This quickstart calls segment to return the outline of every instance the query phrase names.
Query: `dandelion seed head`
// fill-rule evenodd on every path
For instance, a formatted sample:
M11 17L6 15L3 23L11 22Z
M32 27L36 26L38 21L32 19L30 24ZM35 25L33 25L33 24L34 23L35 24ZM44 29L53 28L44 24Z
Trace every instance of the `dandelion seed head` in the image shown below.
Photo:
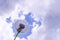
M18 33L19 32L24 33L28 31L29 27L29 26L26 20L21 20L17 19L19 20L15 20L15 27Z

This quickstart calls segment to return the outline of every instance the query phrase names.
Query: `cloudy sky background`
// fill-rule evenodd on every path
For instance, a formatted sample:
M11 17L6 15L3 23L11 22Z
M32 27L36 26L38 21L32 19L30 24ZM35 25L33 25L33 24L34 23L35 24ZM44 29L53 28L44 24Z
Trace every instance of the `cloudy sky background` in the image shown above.
M60 0L0 0L0 40L13 40L15 36L13 35L16 35L16 32L12 30L15 30L13 24L15 21L13 21L17 19L26 20L30 26L29 32L25 34L19 34L19 35L16 40L60 40Z

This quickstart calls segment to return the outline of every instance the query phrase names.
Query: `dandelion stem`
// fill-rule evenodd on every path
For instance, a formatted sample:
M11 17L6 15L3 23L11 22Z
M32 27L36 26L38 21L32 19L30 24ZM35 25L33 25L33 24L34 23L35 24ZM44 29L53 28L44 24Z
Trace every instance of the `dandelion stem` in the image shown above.
M18 37L19 32L18 32L15 37L14 40L16 40L17 35Z

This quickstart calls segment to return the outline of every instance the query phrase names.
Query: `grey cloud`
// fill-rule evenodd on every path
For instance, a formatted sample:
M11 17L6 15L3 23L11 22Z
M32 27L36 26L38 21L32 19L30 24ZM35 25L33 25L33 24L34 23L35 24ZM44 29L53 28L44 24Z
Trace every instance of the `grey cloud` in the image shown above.
M59 25L60 27L60 14L58 13L55 14L50 12L49 16L48 14L47 16L45 20L45 21L47 25L48 26L50 26L47 28L51 29L49 28L60 28Z
M36 15L36 17L38 17L37 15L39 15L40 16L42 14L44 16L44 22L43 23L44 23L44 28L46 28L46 31L43 29L41 30L41 29L39 29L40 30L39 33L36 32L36 34L34 33L29 37L30 38L30 40L60 40L60 34L59 33L60 33L60 30L57 32L58 29L60 29L60 0L54 0L55 3L54 3L50 5L50 9L48 9L49 10L48 13L46 13L46 18L43 13L40 14L40 10L37 11L37 9L39 9L39 5L37 5L37 7L35 6L35 8L33 8L32 12L35 13L33 15ZM43 39L41 37L44 36L44 34L46 34L46 36ZM47 7L46 5L44 7L42 6L40 6L44 8L46 6ZM42 30L44 30L43 32ZM37 36L39 37L37 38ZM45 9L42 10L44 12L43 10ZM36 9L36 8L38 8ZM34 6L33 6L34 7ZM46 8L47 9L47 8ZM36 9L36 10L35 10ZM37 15L36 14L37 14ZM40 17L39 17L40 18ZM39 36L38 36L39 35Z
M60 7L59 2L60 4L59 0L57 0L55 4L52 5L50 10L47 14L45 18L45 23L46 21L47 26L49 26L49 28L60 28L59 25L60 27L60 9L59 5Z
M52 3L51 8L48 13L46 17L45 18L45 23L47 31L47 34L45 40L60 40L60 34L57 34L60 33L60 30L59 31L59 32L56 31L59 29L60 29L60 5L60 0L55 0L55 4L53 4Z
M18 1L19 0L0 0L0 16L6 13L9 14L7 13L13 10L15 6Z

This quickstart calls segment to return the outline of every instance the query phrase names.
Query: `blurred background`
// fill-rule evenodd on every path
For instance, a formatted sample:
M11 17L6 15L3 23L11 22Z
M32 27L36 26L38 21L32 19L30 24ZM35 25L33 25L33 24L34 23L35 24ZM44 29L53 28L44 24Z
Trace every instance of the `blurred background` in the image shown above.
M29 25L29 29L27 33L23 34L24 33L20 33L16 39L17 40L60 40L60 0L0 0L0 40L13 40L17 32L15 28L15 23L14 25L16 19L17 20L26 20Z

